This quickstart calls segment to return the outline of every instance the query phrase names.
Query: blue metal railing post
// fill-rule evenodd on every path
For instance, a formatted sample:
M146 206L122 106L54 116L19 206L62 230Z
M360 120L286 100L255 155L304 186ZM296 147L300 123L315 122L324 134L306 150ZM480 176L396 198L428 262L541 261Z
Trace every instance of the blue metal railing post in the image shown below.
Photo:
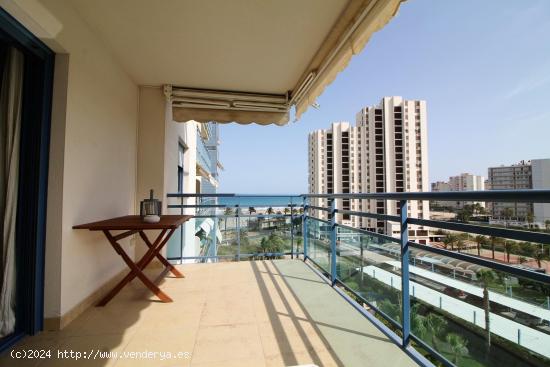
M331 212L331 254L330 269L332 285L336 283L337 276L336 271L337 267L336 266L336 244L337 240L336 215L336 199L333 199L331 203L331 209L330 214Z
M240 214L239 205L238 203L235 207L236 226L237 230L237 259L239 262L241 257L240 254L240 247L241 243L240 238Z
M401 270L402 284L401 288L402 294L402 330L403 332L402 343L404 347L408 346L410 339L410 305L409 282L409 261L408 228L408 204L407 200L400 200L400 225L401 259Z
M303 200L303 206L302 225L303 253L304 261L305 261L307 257L308 241L307 230L308 232L307 223L307 199L304 195Z
M213 227L213 247L214 245L213 251L213 255L214 257L212 262L218 262L218 256L217 258L218 253L217 248L217 239L218 223L218 219L216 211L216 208L213 208L214 214L213 218L214 222Z
M293 214L294 208L292 200L292 197L290 197L290 213L291 219L290 226L291 246L291 259L295 258L294 257L294 212Z

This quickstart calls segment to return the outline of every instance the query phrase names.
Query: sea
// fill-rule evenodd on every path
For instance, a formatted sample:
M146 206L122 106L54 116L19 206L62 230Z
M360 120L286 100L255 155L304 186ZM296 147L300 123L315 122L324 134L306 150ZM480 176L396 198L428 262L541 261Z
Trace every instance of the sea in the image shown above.
M238 205L241 207L252 207L256 208L271 207L284 207L293 204L297 205L302 204L303 200L301 196L291 195L286 196L282 195L249 196L245 194L244 196L224 197L217 198L220 205L234 206Z

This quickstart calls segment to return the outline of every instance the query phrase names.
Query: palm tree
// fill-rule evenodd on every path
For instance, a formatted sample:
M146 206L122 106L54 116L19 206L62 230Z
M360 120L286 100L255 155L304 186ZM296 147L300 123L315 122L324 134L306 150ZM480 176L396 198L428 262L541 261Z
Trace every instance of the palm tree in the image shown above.
M476 235L474 238L477 248L477 252L478 256L481 256L480 252L481 250L481 246L486 243L486 237L482 235Z
M427 322L427 318L419 313L420 304L416 303L411 307L410 318L411 331L422 340L425 340L429 332Z
M502 241L502 239L498 237L492 236L490 236L490 241L492 253L492 258L494 261L495 257L495 248L497 243L501 243Z
M456 366L460 358L468 354L467 341L462 337L454 333L450 333L446 335L446 340L450 347L453 358L453 362Z
M226 216L228 216L232 214L232 209L228 207L226 207L224 211L224 216ZM225 233L227 233L227 218L225 217L224 220Z
M534 214L532 213L527 213L526 218L527 223L528 221L529 227L530 228L531 228L534 221Z
M546 219L544 223L545 223L545 227L546 231L549 231L550 229L550 219Z
M267 214L270 215L274 213L272 212L274 212L272 207L269 207L267 210Z
M466 247L466 244L464 238L461 236L457 236L457 238L455 242L457 249L459 253Z
M515 246L515 242L513 241L508 240L504 242L504 246L506 254L507 262L510 263L510 253L514 250Z
M511 218L514 214L514 212L512 208L508 207L506 208L504 208L501 212L501 216L505 218L503 219L507 219L505 222L506 227L508 227L508 223Z
M249 214L256 213L256 209L253 207L249 207Z
M538 246L529 242L523 242L522 247L523 245L523 252L529 257L534 257L534 256L538 249Z
M260 242L260 249L264 254L264 259L266 255L265 255L268 251L271 245L266 237L262 237L261 241Z
M290 213L290 209L287 207L285 207L284 210L284 214L289 214Z
M541 268L542 266L541 262L546 258L546 257L543 251L541 250L537 251L536 251L533 257L537 262L538 267Z
M448 249L449 245L451 247L451 251L454 251L454 244L456 240L456 235L452 234L453 233L448 233L444 239L443 238L443 242L445 249Z
M496 278L496 276L493 270L486 268L481 268L477 273L477 278L481 281L483 288L483 302L485 317L485 323L487 352L489 351L491 343L490 324L490 304L488 287L490 283Z
M427 328L431 331L432 335L432 345L435 349L437 347L436 343L438 338L445 330L447 326L447 322L444 317L434 313L430 313L426 318Z

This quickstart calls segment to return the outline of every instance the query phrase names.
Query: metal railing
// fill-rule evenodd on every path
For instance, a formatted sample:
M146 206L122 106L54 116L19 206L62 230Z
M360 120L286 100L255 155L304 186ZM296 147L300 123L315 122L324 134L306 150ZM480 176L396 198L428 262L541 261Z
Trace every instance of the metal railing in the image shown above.
M168 210L175 210L181 214L188 213L195 215L193 220L180 229L180 236L176 238L180 245L179 254L169 254L168 260L182 263L189 260L208 261L226 261L261 258L274 258L288 255L293 258L304 253L297 248L302 243L301 226L301 220L304 208L296 202L301 202L301 197L297 195L246 195L224 194L195 194L175 193L168 194L168 198L179 201L178 205L173 203L168 205ZM207 232L200 241L204 244L200 253L189 256L184 253L185 239L184 232L201 233L201 227L209 219ZM248 235L252 228L257 239L265 237L275 243L271 243L271 250L269 245L261 246L250 245ZM275 233L279 237L267 238ZM299 226L296 219L300 219ZM218 249L225 250L219 253ZM222 237L220 232L225 232Z
M471 244L484 236L491 244L477 244L477 251L491 252L519 241L538 243L543 254L549 254L550 233L493 227L477 224L409 217L410 201L424 201L527 202L550 203L550 190L503 191L427 193L317 194L272 196L223 194L169 194L168 198L179 199L179 203L168 206L183 213L187 210L201 210L197 218L213 218L217 226L229 218L234 218L236 251L228 255L215 252L194 257L179 256L169 259L183 262L187 260L214 261L226 259L236 260L284 256L299 257L311 264L340 294L421 364L436 363L447 365L460 365L469 358L486 365L549 365L550 354L550 276L523 266L516 266L471 253ZM285 242L291 245L280 251L250 251L250 246L241 252L242 228L250 228L250 222L240 222L244 217L265 220L280 218L291 219ZM456 243L465 242L470 245L456 251L441 247L421 244L408 237L411 227L432 230L432 237L455 238ZM399 210L392 214L343 209L343 201L359 203L364 200L397 201ZM344 217L396 223L400 234L380 233L371 228L356 228L339 220ZM267 213L264 208L288 208L287 212ZM329 202L331 206L313 205L317 198ZM277 226L268 227L264 235L281 229ZM248 207L263 208L261 212L250 212ZM282 199L281 206L274 205L274 198ZM207 197L211 200L207 205L200 201ZM218 247L216 235L213 235L214 247ZM200 203L185 204L198 198ZM468 239L458 234L469 234Z

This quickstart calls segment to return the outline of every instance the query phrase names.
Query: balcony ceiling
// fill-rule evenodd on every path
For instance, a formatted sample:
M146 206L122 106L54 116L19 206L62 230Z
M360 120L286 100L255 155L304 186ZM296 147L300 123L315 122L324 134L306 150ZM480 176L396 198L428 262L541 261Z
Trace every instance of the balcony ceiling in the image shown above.
M73 0L74 7L111 49L115 56L139 85L158 85L169 84L197 88L284 94L293 88L349 1L345 0L276 0L272 1L242 0L208 0L192 1L170 0L155 1L147 0Z

